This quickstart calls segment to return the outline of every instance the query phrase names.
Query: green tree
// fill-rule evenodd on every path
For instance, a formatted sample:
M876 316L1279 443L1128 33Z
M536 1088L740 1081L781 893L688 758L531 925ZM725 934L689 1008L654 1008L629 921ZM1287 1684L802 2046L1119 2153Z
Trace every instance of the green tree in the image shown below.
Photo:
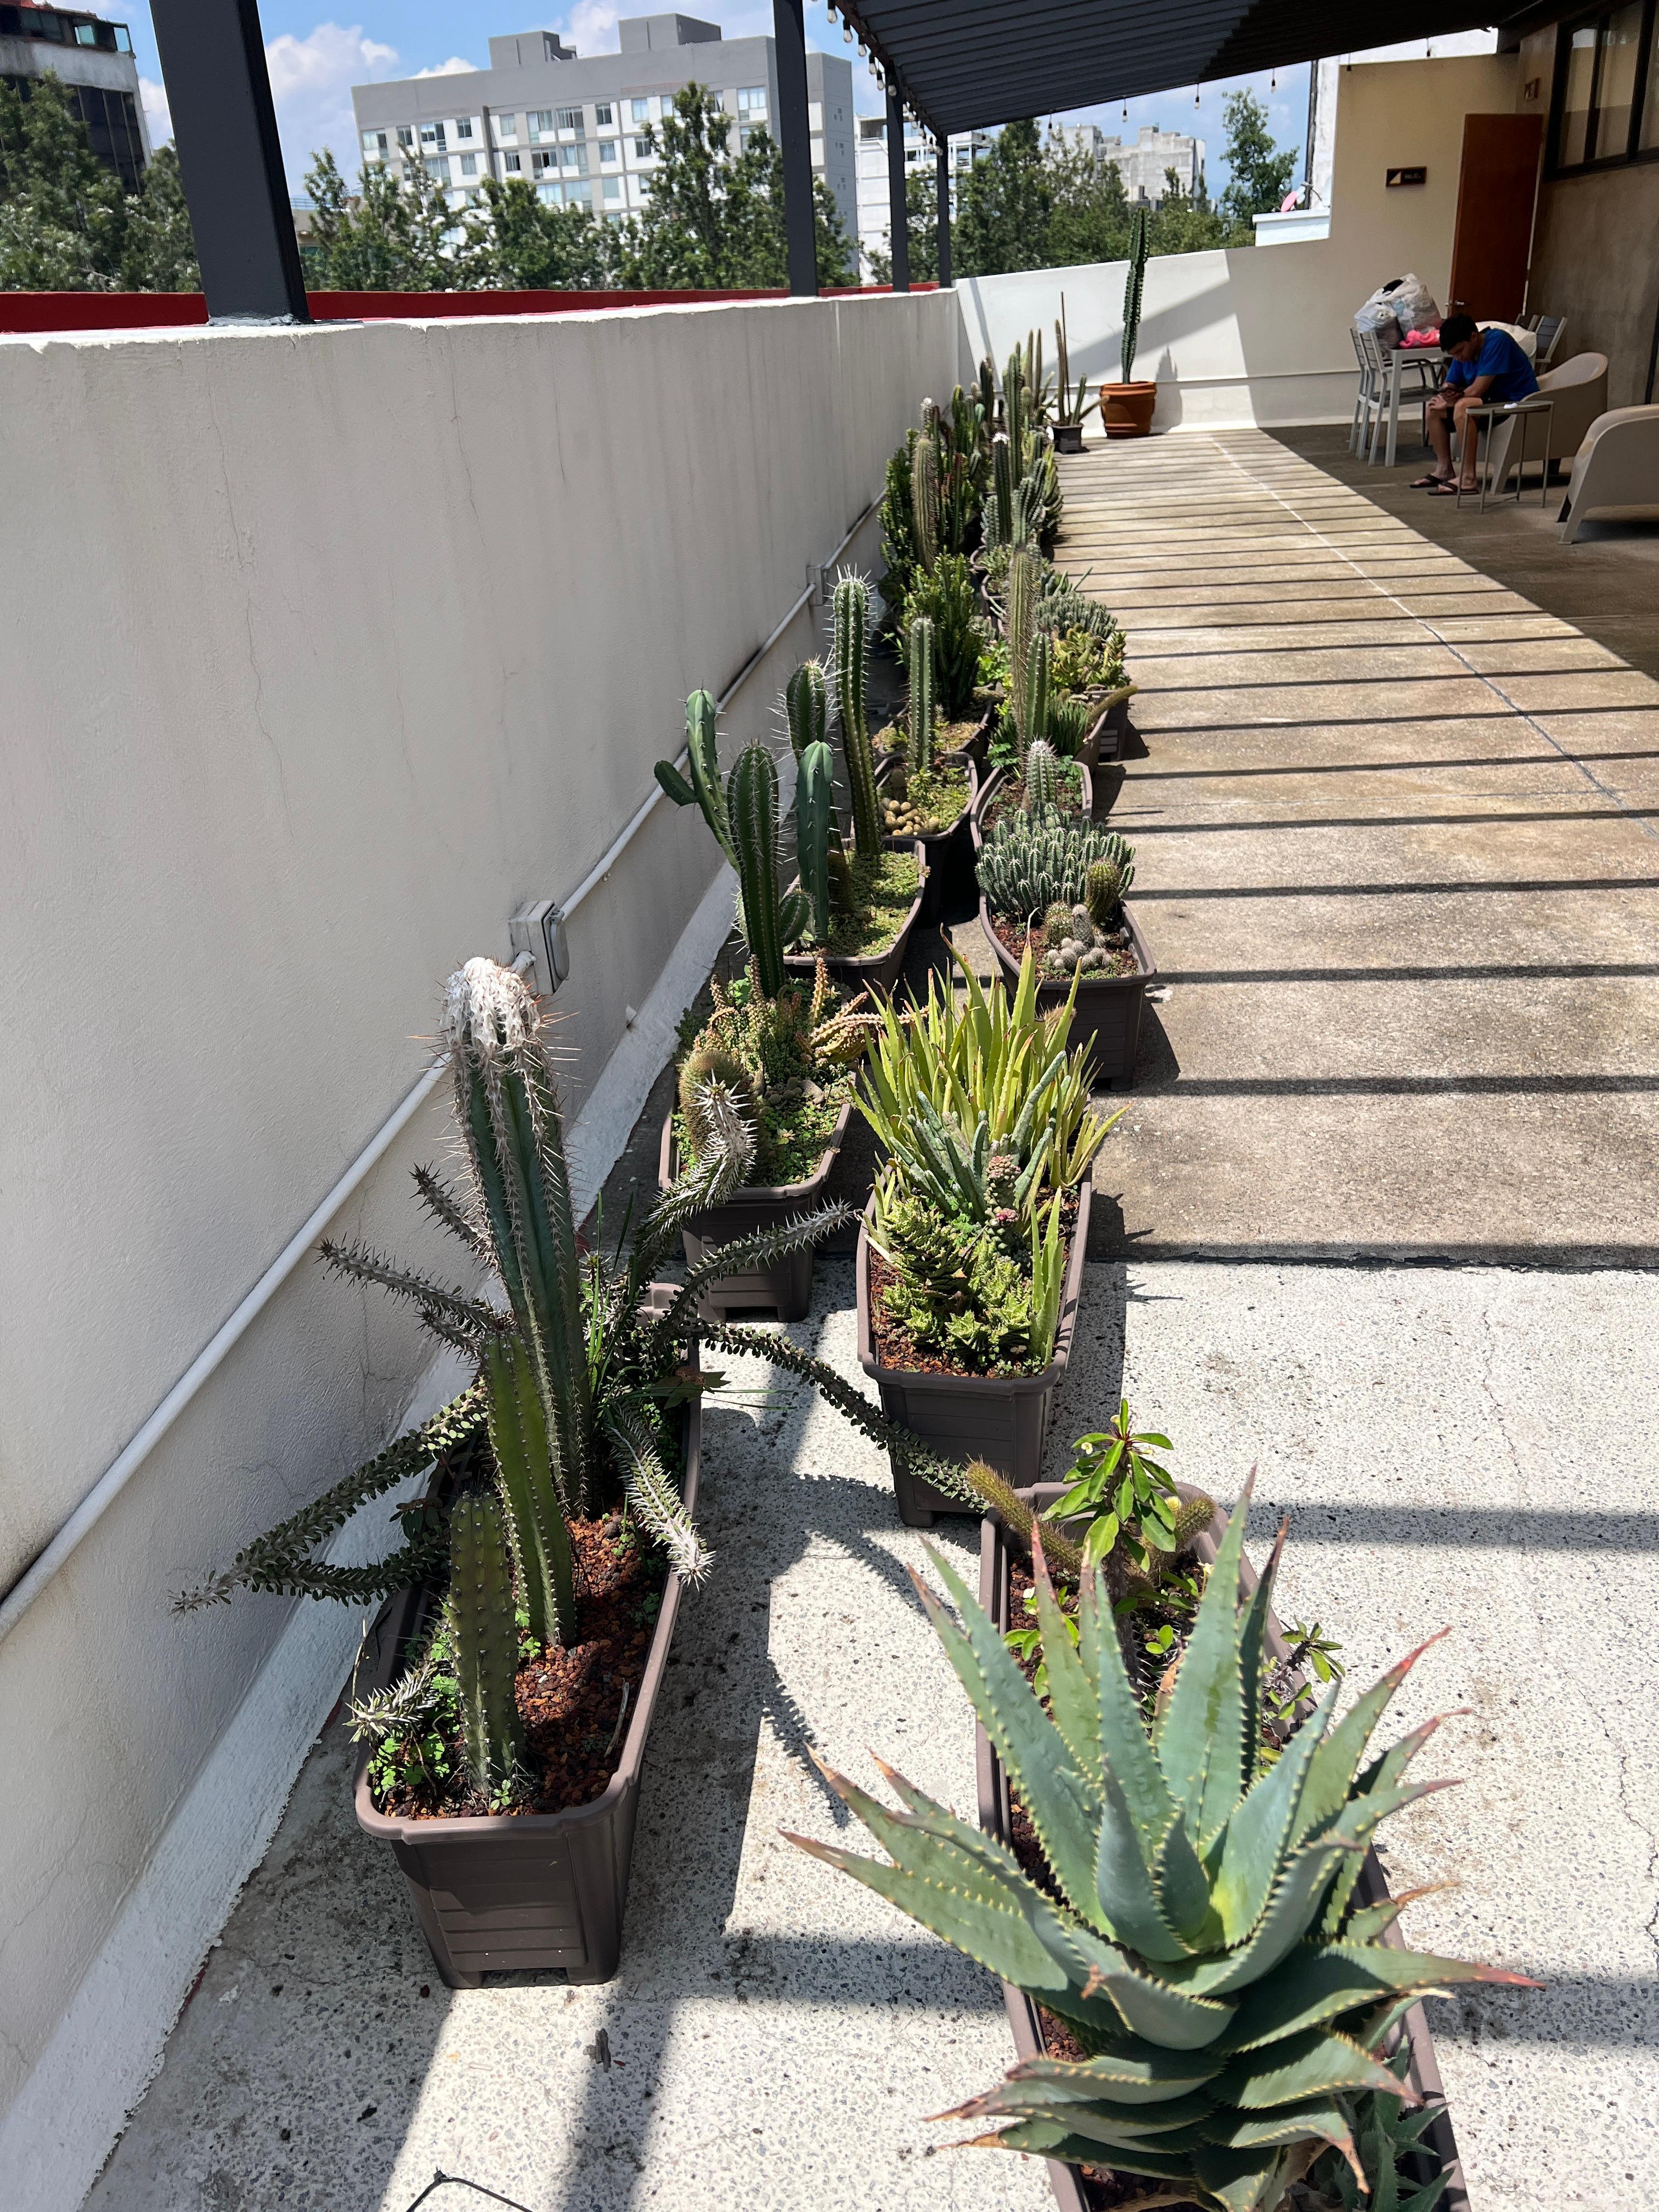
M57 74L49 72L35 82L29 97L0 79L0 289L120 289L129 244L129 203L118 180L94 155L84 127Z
M987 275L1051 265L1048 244L1053 190L1035 121L1021 120L1005 125L987 157L969 169L959 196L959 213L953 245L953 263L963 275Z
M1127 253L1129 210L1121 172L1115 162L1099 158L1074 143L1051 136L1043 151L1051 204L1046 265L1062 266L1121 259Z
M938 279L938 209L936 177L930 170L924 173L908 173L906 182L907 228L909 252L909 276L913 283L935 283ZM869 255L872 276L878 284L891 283L891 253L876 248Z
M514 176L504 182L485 179L483 189L486 221L479 250L489 256L495 284L507 289L586 289L604 288L614 282L615 242L609 228L584 206L551 206L542 201L526 179Z
M459 217L449 205L444 186L417 161L406 165L401 178L388 164L365 164L360 194L350 196L331 153L325 148L305 173L305 186L313 204L313 246L307 278L317 289L378 291L440 291L481 288L496 281L486 228Z
M201 289L192 233L176 150L168 144L156 149L144 172L140 194L127 198L127 239L123 266L123 282L129 289L159 291L194 291Z
M1285 196L1298 159L1295 150L1278 150L1270 134L1268 109L1246 88L1228 94L1222 103L1226 135L1224 151L1231 178L1221 197L1220 210L1233 234L1231 243L1254 243L1253 216L1277 210Z
M1162 203L1152 216L1149 232L1152 255L1167 255L1218 249L1233 241L1230 224L1211 204L1201 177L1196 196L1188 196L1173 168L1165 170L1166 191ZM1253 231L1245 242L1254 243Z

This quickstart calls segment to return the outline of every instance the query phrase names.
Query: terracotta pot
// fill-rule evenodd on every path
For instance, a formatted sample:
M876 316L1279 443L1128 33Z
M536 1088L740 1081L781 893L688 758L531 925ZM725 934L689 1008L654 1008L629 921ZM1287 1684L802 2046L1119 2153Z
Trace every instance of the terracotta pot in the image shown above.
M1056 454L1076 455L1084 452L1082 423L1056 423L1052 426L1053 447Z
M641 1770L678 1615L683 1584L670 1572L619 1765L603 1794L587 1805L558 1814L419 1820L389 1817L374 1809L366 1773L371 1747L362 1746L356 1769L355 1801L357 1822L366 1833L389 1844L408 1883L410 1900L441 1978L451 1988L477 1988L484 1972L564 1970L571 1982L608 1981L618 1966ZM410 1589L388 1601L373 1632L378 1656L368 1688L388 1687L429 1616L433 1592ZM701 1405L694 1398L684 1409L683 1496L689 1510L696 1506L700 1470Z
M1419 2002L1407 2013L1403 2032L1410 2047L1409 2079L1420 2098L1436 2114L1425 2136L1425 2151L1413 2160L1419 2184L1443 2172L1448 2181L1439 2212L1469 2212L1468 2199L1425 2009ZM1010 1627L1010 1571L1014 1559L1000 1516L992 1512L982 1518L978 1600L1004 1635ZM1006 1844L1011 1828L1007 1776L981 1725L975 1721L975 1755L979 1822L983 1831ZM1043 2055L1042 2027L1036 2005L1024 1991L1005 1982L1004 1996L1018 2057L1022 2061ZM1082 2180L1077 2167L1051 2159L1046 2162L1053 2195L1062 2212L1089 2212ZM1374 1849L1368 1852L1355 1890L1361 1905L1381 1903L1389 1894L1386 1879ZM1206 1566L1212 1563L1229 1518L1218 1511L1215 1521L1193 1547ZM1269 1654L1277 1665L1288 1660L1289 1649L1276 1615L1269 1612L1267 1639ZM1041 1484L1025 1492L1030 1504L1039 1510L1063 1493L1063 1484ZM1247 1558L1242 1565L1241 1584L1247 1595L1254 1591L1258 1579ZM1405 1944L1396 1925L1387 1931L1384 1941L1402 1949ZM1176 1486L1183 1498L1194 1494L1188 1485Z
M787 1186L746 1186L735 1191L723 1205L695 1216L681 1232L687 1266L695 1268L713 1249L762 1230L779 1227L820 1207L854 1110L850 1099L842 1108L819 1164L811 1177ZM697 1298L697 1314L702 1321L716 1322L741 1310L772 1307L781 1322L800 1321L810 1310L815 1253L809 1248L759 1267L719 1279ZM659 1158L659 1189L667 1190L675 1180L678 1170L672 1110L663 1126Z
M1141 971L1133 976L1086 978L1079 984L1071 1030L1071 1044L1087 1048L1093 1057L1093 1081L1099 1088L1133 1081L1146 992L1157 978L1156 963L1127 906L1123 915ZM980 903L980 922L1004 983L1011 996L1018 985L1020 965L996 934L982 896ZM1043 1012L1065 1003L1071 984L1054 979L1041 979L1037 985L1037 1004Z
M1134 381L1103 384L1100 390L1100 412L1106 435L1111 439L1150 435L1156 402L1157 381Z
M1039 1472L1054 1397L1066 1365L1081 1290L1092 1188L1086 1181L1081 1188L1066 1267L1054 1358L1034 1376L977 1376L890 1368L882 1363L875 1349L871 1301L869 1214L860 1229L856 1265L858 1349L860 1365L878 1383L884 1416L909 1431L943 1458L981 1457L1018 1486L1029 1486ZM927 1528L939 1512L970 1513L976 1510L893 1463L892 1472L901 1520L908 1527Z
M826 956L826 963L832 979L843 993L854 995L866 990L890 994L902 971L909 939L918 922L927 893L927 866L922 846L916 842L913 848L921 872L916 896L890 947L882 954L859 958ZM786 954L785 968L794 975L809 978L816 972L817 955L808 953Z

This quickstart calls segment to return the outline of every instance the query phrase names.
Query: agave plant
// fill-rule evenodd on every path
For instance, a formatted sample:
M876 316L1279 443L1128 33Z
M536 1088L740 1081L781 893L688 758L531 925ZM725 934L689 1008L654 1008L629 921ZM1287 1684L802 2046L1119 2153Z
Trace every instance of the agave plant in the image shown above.
M1252 1596L1241 1589L1244 1509L1232 1515L1182 1656L1148 1736L1099 1572L1080 1586L1078 1647L1073 1648L1036 1541L1032 1561L1050 1692L1046 1711L998 1630L946 1559L931 1555L961 1624L916 1577L921 1600L1040 1838L1053 1888L1029 1879L1012 1851L883 1767L904 1809L895 1812L826 1767L829 1782L890 1855L890 1865L797 1835L790 1839L889 1899L1064 2021L1088 2054L1082 2061L1034 2058L950 2116L1000 2123L975 2143L1111 2168L1169 2184L1133 2204L1195 2204L1207 2212L1271 2212L1328 2147L1364 2182L1356 2142L1356 2101L1370 2096L1415 2100L1383 2053L1391 2031L1417 1999L1465 1982L1524 1982L1504 1970L1395 1948L1382 1939L1398 1907L1357 1905L1354 1893L1364 1853L1383 1818L1442 1784L1404 1784L1404 1770L1437 1723L1431 1722L1366 1764L1376 1722L1419 1654L1399 1663L1337 1722L1334 1685L1262 1771L1260 1717L1269 1605L1279 1546Z

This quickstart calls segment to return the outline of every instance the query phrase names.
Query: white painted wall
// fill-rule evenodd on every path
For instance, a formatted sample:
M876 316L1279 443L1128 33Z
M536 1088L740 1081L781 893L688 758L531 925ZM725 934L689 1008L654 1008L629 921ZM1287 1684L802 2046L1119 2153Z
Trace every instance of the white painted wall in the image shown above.
M34 1557L421 1073L444 974L474 951L508 957L507 917L526 899L571 891L652 787L653 761L678 750L688 689L724 689L870 500L919 396L959 374L957 310L933 295L288 331L161 332L0 340L0 555L14 618L0 637L6 729L0 816L10 1000L0 1033L0 1185L7 1194L0 1331L0 1586ZM302 1267L0 1646L0 2163L9 2212L78 2203L339 1685L356 1631L347 1617L262 1598L179 1620L167 1601L385 1439L434 1376L408 1318ZM663 805L570 925L572 976L559 994L589 1189L612 1159L730 914L701 818ZM446 1150L441 1090L337 1224L410 1257L453 1264L410 1205L407 1168ZM783 677L817 642L810 614L783 636L727 722L733 742L768 731Z
M1158 258L1148 263L1134 374L1159 382L1155 430L1347 421L1352 408L1356 368L1348 332L1352 313L1379 283L1412 270L1443 302L1446 299L1465 113L1513 112L1516 57L1483 53L1444 59L1375 63L1338 72L1339 110L1329 236L1279 246ZM1000 362L1034 324L1049 331L1065 292L1072 370L1097 381L1119 376L1126 265L1121 262L966 280L958 284L967 343L977 358L989 348ZM1422 164L1430 173L1423 188L1387 188L1386 168Z

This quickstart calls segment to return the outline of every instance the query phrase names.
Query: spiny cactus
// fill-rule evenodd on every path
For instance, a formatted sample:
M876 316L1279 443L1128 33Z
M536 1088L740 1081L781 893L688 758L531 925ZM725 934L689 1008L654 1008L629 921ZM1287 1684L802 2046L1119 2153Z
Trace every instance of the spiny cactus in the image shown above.
M1060 424L1079 427L1098 403L1087 399L1088 378L1079 378L1074 391L1069 377L1069 347L1064 292L1060 295L1060 315L1054 324L1057 379L1056 420Z
M1143 300L1145 275L1150 248L1150 212L1146 202L1140 202L1132 210L1124 300L1121 349L1121 379L1126 383L1132 380Z
M1026 750L1024 763L1024 802L1028 812L1040 809L1054 810L1059 806L1059 762L1052 746L1044 738L1034 738ZM1034 642L1034 652L1040 650L1040 641Z
M844 875L845 866L835 806L833 756L829 744L820 738L805 747L799 762L796 787L797 862L806 909L805 921L814 943L827 944L832 925L833 888L838 862Z
M524 1741L514 1692L518 1661L518 1644L509 1564L500 1503L489 1492L471 1492L456 1500L451 1516L451 1578L447 1609L459 1698L463 1754L474 1784L495 1800L509 1790L522 1764Z
M716 1139L716 1118L724 1127L727 1113L735 1112L751 1133L758 1128L759 1099L756 1076L735 1048L710 1034L688 1054L681 1066L678 1083L678 1103L693 1158L702 1158Z
M689 784L672 763L661 760L655 764L656 780L666 796L681 807L696 803L726 856L735 866L736 856L720 775L717 733L718 709L713 696L702 690L692 693L687 700L686 725L690 775Z
M1030 428L1025 361L1023 349L1017 345L1009 357L1004 371L1003 389L1006 425L1015 476L1024 476L1027 464L1027 439Z
M988 444L996 434L997 386L994 358L988 354L978 363L976 396L981 412L983 438Z
M1021 545L1014 551L1008 568L1004 627L1007 646L1010 672L1010 708L1014 716L1022 753L1031 736L1044 733L1027 729L1024 720L1030 697L1025 687L1035 629L1035 614L1042 565L1041 556L1033 546Z
M570 1537L553 1480L550 1446L541 1398L529 1352L522 1339L495 1333L484 1340L484 1371L489 1388L489 1433L522 1598L532 1637L546 1644L565 1644L574 1633L574 1559Z
M1133 848L1116 833L1109 833L1110 850L1088 866L1083 898L1091 921L1101 929L1112 929L1121 925L1122 903L1134 878Z
M1419 1652L1397 1665L1337 1723L1335 1683L1262 1771L1261 1688L1271 1671L1265 1646L1278 1548L1252 1595L1241 1587L1245 1500L1224 1534L1181 1662L1150 1738L1121 1646L1104 1572L1081 1581L1075 1649L1036 1541L1031 1562L1048 1695L1045 1709L1006 1643L946 1555L929 1553L961 1625L916 1574L920 1600L1033 1826L1051 1881L1039 1887L1009 1850L884 1767L903 1809L895 1812L824 1765L826 1777L892 1863L795 1835L791 1841L872 1889L1068 2023L1090 2055L1082 2061L1035 2057L949 2117L996 2122L976 2143L1173 2182L1159 2197L1217 2212L1274 2212L1315 2154L1332 2145L1358 2174L1353 2102L1368 2094L1415 2100L1382 2055L1385 2038L1412 2002L1462 1983L1525 1983L1514 1972L1394 1948L1383 1936L1394 1908L1356 1908L1353 1894L1365 1850L1385 1818L1438 1785L1402 1783L1433 1722L1364 1765L1373 1729Z
M1015 725L1022 740L1022 750L1028 757L1030 745L1047 742L1049 720L1052 641L1048 634L1040 632L1032 636L1024 667L1023 685L1016 685Z
M921 408L920 427L921 434L938 439L941 427L941 410L938 404L931 397L923 398Z
M828 690L821 662L811 659L797 667L787 683L784 696L785 716L793 752L797 763L801 762L807 746L827 739L829 708Z
M911 768L920 773L928 773L933 765L935 723L933 625L929 618L920 616L911 622L908 631L908 757Z
M1007 546L1015 542L1013 505L1016 478L1011 448L1006 435L1000 434L993 440L991 496L986 513L987 535L990 546Z
M852 571L842 572L834 592L834 651L837 702L851 802L854 848L861 859L873 858L882 850L882 826L868 718L867 695L871 620L870 590L866 580Z
M757 962L763 994L775 998L787 977L783 958L787 944L799 935L805 921L807 902L802 893L781 893L778 778L773 757L766 746L756 743L743 750L728 783L727 802L739 880L740 923L745 940Z
M918 560L927 574L933 573L941 545L940 455L937 435L926 432L917 437L911 456L914 534Z
M999 816L988 834L976 865L979 883L991 913L1011 921L1028 923L1060 901L1069 908L1083 902L1089 868L1097 860L1115 857L1122 841L1092 823L1059 816L1012 810Z

